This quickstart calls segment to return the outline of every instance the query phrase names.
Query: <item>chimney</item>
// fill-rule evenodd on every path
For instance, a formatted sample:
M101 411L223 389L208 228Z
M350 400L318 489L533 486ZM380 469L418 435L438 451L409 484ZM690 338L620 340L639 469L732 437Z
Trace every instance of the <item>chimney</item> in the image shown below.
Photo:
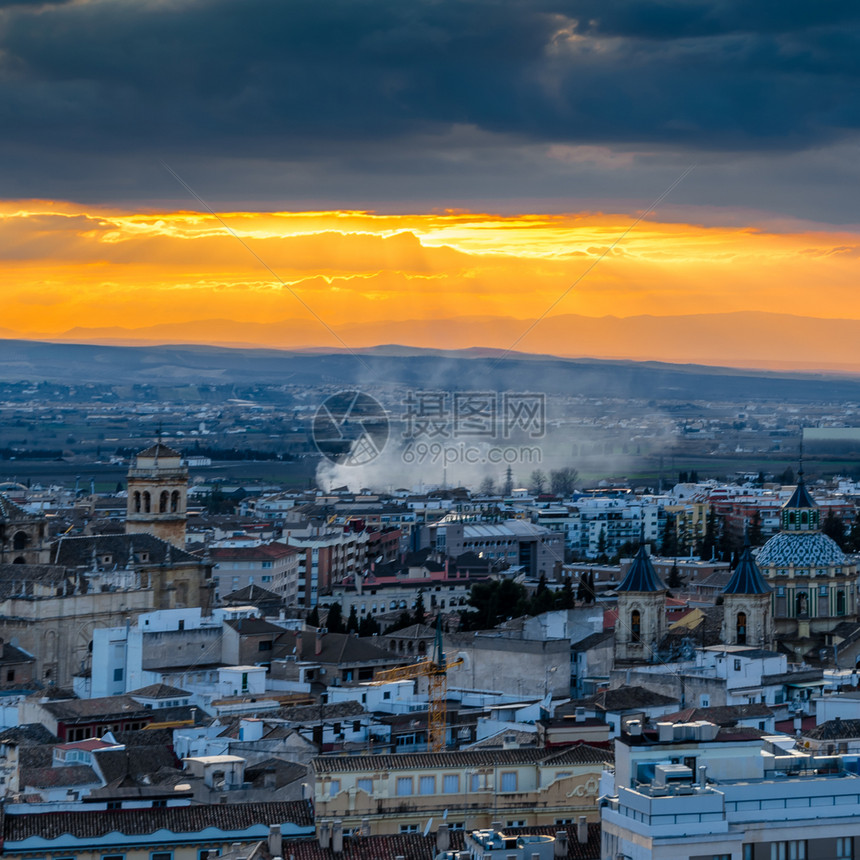
M319 827L319 833L318 838L320 847L326 851L330 846L331 838L331 829L329 821L321 821Z
M450 844L450 836L447 822L443 822L439 824L436 836L436 845L437 851L441 853L448 851Z
M363 837L366 837L370 836L371 831L369 818L362 818L360 828L360 832Z
M698 784L700 789L705 789L707 786L707 782L706 773L707 767L704 765L700 765L698 768Z
M577 840L579 844L588 844L588 825L586 816L581 815L578 817L577 828Z
M554 852L554 857L564 860L568 857L568 833L565 831L558 831L555 833Z
M670 742L674 740L674 725L670 722L657 722L658 734L658 738L660 743Z
M281 827L277 824L269 825L268 848L273 857L280 856L282 849L282 838Z
M323 632L324 628L319 628L316 630L315 643L315 655L319 655L322 650L322 644Z
M343 853L343 846L344 848L342 821L340 818L333 821L332 830L332 838L331 847L334 854L339 855Z

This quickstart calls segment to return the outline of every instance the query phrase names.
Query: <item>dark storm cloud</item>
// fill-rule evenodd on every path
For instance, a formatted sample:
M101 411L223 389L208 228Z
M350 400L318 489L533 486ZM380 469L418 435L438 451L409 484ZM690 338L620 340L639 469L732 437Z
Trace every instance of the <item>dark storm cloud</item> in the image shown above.
M647 2L643 0L497 0L243 0L208 0L9 5L0 0L0 147L7 170L14 169L25 191L30 176L70 183L93 174L97 157L116 182L126 156L143 153L176 157L256 159L300 163L409 163L420 172L436 142L444 150L450 129L468 127L522 143L599 144L609 146L668 146L678 149L720 151L798 150L835 141L858 128L858 5L846 2ZM140 181L130 172L129 187Z

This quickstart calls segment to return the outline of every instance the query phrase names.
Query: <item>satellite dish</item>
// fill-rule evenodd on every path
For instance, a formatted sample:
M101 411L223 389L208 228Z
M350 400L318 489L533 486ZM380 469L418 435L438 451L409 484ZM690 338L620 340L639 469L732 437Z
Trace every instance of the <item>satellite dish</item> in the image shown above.
M431 829L433 821L433 819L431 816L425 826L423 833L424 837L427 837Z

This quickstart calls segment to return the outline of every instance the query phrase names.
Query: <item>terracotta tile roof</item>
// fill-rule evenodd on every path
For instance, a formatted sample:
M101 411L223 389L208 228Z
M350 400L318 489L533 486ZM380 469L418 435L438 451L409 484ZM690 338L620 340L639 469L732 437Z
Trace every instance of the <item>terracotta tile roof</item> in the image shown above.
M309 828L314 824L306 801L287 802L202 805L156 808L48 813L6 814L3 823L3 840L8 851L9 844L35 837L52 840L68 834L78 839L97 839L113 832L131 835L148 835L160 830L167 830L173 833L188 833L199 832L210 827L228 831L241 831L258 824L292 823Z
M148 722L152 715L152 711L145 708L129 696L122 695L90 699L74 699L43 703L41 707L57 719L67 723L77 721L106 721L114 717L126 718L137 717L146 718Z
M437 753L425 753L351 756L327 756L314 758L311 763L316 774L372 770L404 770L439 769L449 767L478 767L496 765L510 765L533 762L548 765L573 765L600 764L614 761L612 751L583 744L577 744L564 747L540 748L520 748L503 750L466 750Z
M803 736L810 739L819 740L837 740L854 739L860 737L860 720L856 719L845 719L837 718L823 723L808 731L803 731Z
M175 566L202 565L201 559L152 535L144 533L60 537L51 547L51 559L52 563L72 567L79 567L88 569L92 566L94 549L98 557L109 555L112 559L110 565L116 564L122 566L128 562L130 550L134 552L136 565L153 566L165 564L169 548L171 564ZM141 561L141 553L145 553L149 556L146 562Z
M127 696L151 699L172 699L192 696L191 693L169 685L157 683L129 692Z
M21 786L37 788L47 788L84 785L99 784L100 780L91 767L83 765L75 765L71 766L29 768L23 769L21 775Z
M213 547L210 551L210 556L214 562L233 560L259 560L280 559L297 553L296 549L281 543L270 543L247 547Z
M391 860L399 855L408 860L425 860L436 855L435 833L425 837L420 833L407 834L378 835L368 837L352 836L344 838L344 849L342 854L336 856L331 849L322 849L317 840L297 840L289 842L289 852L297 860ZM550 825L515 828L504 828L505 835L520 835L529 834L554 836L559 830L568 833L568 847L567 860L596 860L600 859L601 829L600 823L589 823L588 828L588 841L582 845L577 839L577 829L575 825ZM450 851L461 851L464 845L464 831L451 830L450 835Z

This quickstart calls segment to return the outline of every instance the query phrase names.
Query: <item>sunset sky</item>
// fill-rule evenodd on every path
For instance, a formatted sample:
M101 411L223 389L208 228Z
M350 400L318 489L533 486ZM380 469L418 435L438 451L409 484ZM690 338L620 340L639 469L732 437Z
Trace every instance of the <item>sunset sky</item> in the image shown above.
M133 337L331 346L331 328L348 340L349 325L378 324L381 342L404 342L390 322L475 316L473 344L501 346L489 316L529 320L563 314L634 316L759 311L860 320L858 281L860 7L850 3L545 0L81 0L53 3L0 0L0 243L5 335L110 337L122 330L195 323L194 330L129 333ZM300 336L231 329L221 321L262 324L301 321Z

